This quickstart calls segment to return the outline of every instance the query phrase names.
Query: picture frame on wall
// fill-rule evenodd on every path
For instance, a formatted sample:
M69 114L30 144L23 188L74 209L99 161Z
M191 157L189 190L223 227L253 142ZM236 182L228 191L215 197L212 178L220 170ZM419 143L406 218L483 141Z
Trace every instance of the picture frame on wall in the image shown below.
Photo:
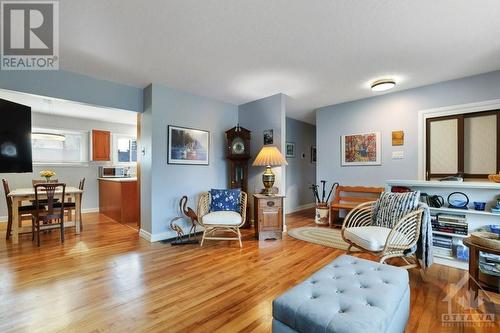
M267 129L263 131L263 139L264 145L269 145L273 144L273 129Z
M310 151L310 156L311 154L310 159L311 163L315 164L317 160L317 153L316 146L314 145L312 145Z
M295 156L295 143L289 142L287 142L286 145L286 158L294 158Z
M210 132L205 130L169 125L168 124L167 135L168 140L167 145L167 164L193 165L209 165L210 143Z
M358 166L381 165L381 145L380 132L368 132L357 134L345 135L341 137L341 166Z

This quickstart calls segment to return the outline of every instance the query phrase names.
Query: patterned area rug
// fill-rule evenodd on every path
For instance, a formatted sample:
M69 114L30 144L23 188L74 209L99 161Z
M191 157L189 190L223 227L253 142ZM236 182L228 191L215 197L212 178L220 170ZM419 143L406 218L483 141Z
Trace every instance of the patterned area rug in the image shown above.
M340 229L329 228L323 227L299 227L288 231L288 235L294 238L305 241L329 247L345 250L347 251L348 245L342 238Z

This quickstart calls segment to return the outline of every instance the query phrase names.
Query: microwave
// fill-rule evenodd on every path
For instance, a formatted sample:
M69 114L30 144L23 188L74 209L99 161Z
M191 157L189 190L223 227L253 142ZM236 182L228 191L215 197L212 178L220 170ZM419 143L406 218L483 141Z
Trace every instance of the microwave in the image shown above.
M112 178L125 177L126 175L126 168L122 167L103 166L99 166L99 177L102 178Z

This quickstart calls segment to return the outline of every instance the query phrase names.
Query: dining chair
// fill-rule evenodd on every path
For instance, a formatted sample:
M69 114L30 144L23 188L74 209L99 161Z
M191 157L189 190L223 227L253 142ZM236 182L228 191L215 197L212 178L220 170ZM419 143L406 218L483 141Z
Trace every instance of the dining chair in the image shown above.
M10 193L10 189L8 181L6 179L2 179L5 194L8 213L8 220L6 234L6 239L9 239L11 234L12 228L13 218L12 203L12 199L7 195ZM44 206L40 206L39 208L33 204L31 205L26 205L18 207L19 219L16 223L20 223L23 215L30 215L38 210L45 210Z
M61 242L64 243L64 204L66 183L39 183L34 186L35 192L35 205L38 206L40 201L40 196L43 196L46 201L46 210L42 212L36 211L32 216L32 240L34 240L36 231L37 239L37 245L40 246L40 239L41 221L44 227L51 225L59 225L61 234ZM55 192L58 188L62 188L62 191L60 200L61 206L59 207L54 207Z
M72 218L72 212L74 212L76 218L76 214L79 214L80 225L80 229L83 230L83 222L81 213L81 209L82 199L83 193L79 196L80 210L78 213L76 210L76 203L71 201L65 202L64 204L65 210L67 210L68 214L68 218ZM85 178L82 178L79 183L79 184L78 188L83 191L84 190ZM60 207L62 203L58 202L54 202L54 207Z

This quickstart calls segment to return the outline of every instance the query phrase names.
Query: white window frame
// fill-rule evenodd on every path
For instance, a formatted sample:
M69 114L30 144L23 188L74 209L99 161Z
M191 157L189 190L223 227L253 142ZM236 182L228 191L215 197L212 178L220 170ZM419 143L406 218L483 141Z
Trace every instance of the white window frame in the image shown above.
M122 162L118 161L118 140L121 138L125 138L130 140L132 139L137 141L137 140L136 136L128 134L114 133L112 133L112 160L114 165L131 166L135 166L137 163L137 161L133 162ZM139 151L137 151L137 159L139 156ZM137 148L138 150L138 145Z
M78 134L83 136L82 143L82 160L79 162L53 162L33 161L33 166L62 166L60 167L69 166L89 166L89 151L90 147L89 140L89 135L88 131L80 130L55 128L41 127L32 127L32 132L45 132L57 134Z

